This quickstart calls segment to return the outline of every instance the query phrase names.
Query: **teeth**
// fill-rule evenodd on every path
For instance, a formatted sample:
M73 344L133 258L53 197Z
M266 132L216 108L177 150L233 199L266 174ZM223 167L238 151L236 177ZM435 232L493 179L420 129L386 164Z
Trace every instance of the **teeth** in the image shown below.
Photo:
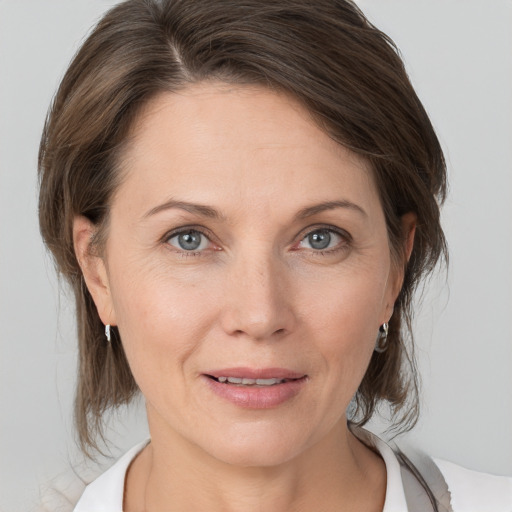
M254 385L263 386L270 386L281 383L285 381L285 379L269 378L271 379L256 379L244 378L228 377L222 376L217 378L220 383L224 383L228 382L232 384L252 386Z
M256 379L256 384L259 385L272 385L283 382L283 379L280 379L273 378L269 379Z

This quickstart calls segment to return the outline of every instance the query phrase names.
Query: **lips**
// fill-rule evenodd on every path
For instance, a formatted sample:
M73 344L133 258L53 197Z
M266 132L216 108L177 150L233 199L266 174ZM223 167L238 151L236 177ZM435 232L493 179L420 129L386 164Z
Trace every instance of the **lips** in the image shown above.
M218 396L233 403L238 407L256 409L264 409L276 407L286 402L298 394L307 381L307 375L305 374L282 368L267 368L263 369L243 368L239 367L208 371L203 376L207 378L208 387Z
M237 385L252 386L256 385L259 386L270 386L283 383L287 381L287 379L279 379L275 378L267 379L254 379L248 378L228 377L222 376L217 378L211 377L221 383L225 383Z
M223 377L229 378L248 379L256 380L261 379L295 380L305 377L305 374L282 368L271 368L257 369L245 367L236 367L234 368L227 368L205 372L205 374L216 379Z

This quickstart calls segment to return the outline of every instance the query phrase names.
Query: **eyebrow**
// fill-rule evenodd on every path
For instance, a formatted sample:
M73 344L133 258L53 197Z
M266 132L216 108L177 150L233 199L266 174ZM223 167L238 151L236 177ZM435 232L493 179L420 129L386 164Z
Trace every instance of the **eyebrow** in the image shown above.
M143 217L144 219L166 210L176 208L201 216L218 220L224 220L225 218L220 212L211 206L196 204L188 202L171 199L162 204L155 207L148 211ZM347 209L355 211L367 217L365 210L356 204L346 200L341 200L337 201L329 201L321 203L301 209L294 218L299 219L304 219L315 215L322 212L339 208Z
M215 208L209 206L190 203L189 202L174 200L172 199L162 204L155 207L148 211L143 217L143 219L147 218L165 210L176 208L201 216L218 220L224 219L224 216L218 212Z
M296 218L300 219L304 219L322 212L339 208L349 209L357 212L361 214L366 217L368 216L366 212L363 208L356 204L346 200L341 200L339 201L329 201L308 207L304 208L297 213Z

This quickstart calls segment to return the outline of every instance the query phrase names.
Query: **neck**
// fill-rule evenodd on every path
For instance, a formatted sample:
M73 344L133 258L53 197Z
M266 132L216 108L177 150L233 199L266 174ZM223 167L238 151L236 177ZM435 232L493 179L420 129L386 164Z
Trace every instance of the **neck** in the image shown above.
M242 510L249 512L268 510L275 512L298 512L316 510L321 502L323 512L343 510L373 512L382 511L385 497L386 476L384 462L356 438L348 429L345 422L340 422L323 439L296 457L279 465L270 467L242 467L229 464L204 454L197 446L189 446L167 436L153 435L151 444L136 458L127 475L125 499L125 510L129 512L142 510L149 512L164 510L171 512L186 510L201 510L230 512Z

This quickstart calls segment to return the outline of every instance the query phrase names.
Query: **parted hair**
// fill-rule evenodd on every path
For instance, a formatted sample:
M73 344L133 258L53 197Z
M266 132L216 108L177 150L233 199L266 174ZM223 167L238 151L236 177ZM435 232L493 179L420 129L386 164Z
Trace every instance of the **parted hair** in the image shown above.
M114 327L111 345L106 342L103 325L86 285L73 247L73 219L84 215L98 228L92 244L101 256L102 243L108 234L109 205L119 183L121 158L137 113L157 94L176 91L205 80L262 86L291 95L304 106L321 129L335 141L367 159L370 164L384 210L393 261L404 269L404 280L389 323L388 350L374 353L353 402L352 422L364 425L384 402L391 410L391 425L398 430L411 429L419 417L419 383L415 362L411 326L414 292L424 277L448 254L440 220L440 207L446 195L446 172L442 149L426 112L413 89L397 49L391 39L371 24L352 1L342 0L128 0L117 4L103 16L75 55L57 91L46 120L39 151L39 217L41 233L54 258L58 270L70 284L75 296L79 355L75 415L79 443L86 454L99 447L105 411L130 402L138 390L124 352L119 333ZM418 217L412 255L406 261L401 217L411 211Z

